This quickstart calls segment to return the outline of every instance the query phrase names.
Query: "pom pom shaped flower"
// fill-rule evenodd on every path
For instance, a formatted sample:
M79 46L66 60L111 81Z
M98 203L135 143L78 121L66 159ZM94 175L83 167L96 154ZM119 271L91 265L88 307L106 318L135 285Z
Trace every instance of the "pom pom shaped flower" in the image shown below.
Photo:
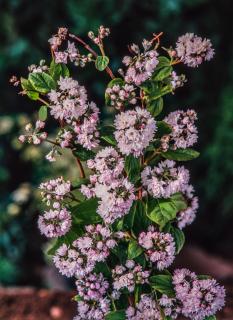
M181 211L177 214L177 224L180 229L182 229L188 225L189 225L194 221L196 217L196 213L198 209L199 205L198 204L198 197L196 196L194 196L194 189L192 185L189 185L185 190L183 194L184 194L186 200L188 205L186 209Z
M64 244L57 249L53 258L53 260L55 265L58 269L60 273L68 277L71 277L75 275L82 277L86 274L90 272L94 269L94 265L87 262L84 256L80 254L80 253L74 246L72 247L68 246Z
M181 192L185 190L189 181L189 171L182 166L176 167L174 161L170 160L166 160L161 162L155 167L153 169L149 166L145 167L141 174L142 182L144 187L148 192L151 195L156 198L169 198L173 193Z
M118 178L122 173L124 169L124 161L123 159L115 149L111 147L106 147L97 153L94 159L91 159L87 161L87 163L88 167L94 171L98 176L98 181L101 183L111 184L112 180Z
M44 215L39 216L38 223L39 228L42 234L49 238L58 237L59 237L66 234L69 230L72 222L70 212L65 208L61 208L63 209L45 211Z
M139 157L143 152L145 148L149 146L150 141L153 139L156 129L156 122L148 111L138 107L134 110L129 110L121 113L117 115L114 122L116 130L114 134L118 144L121 153L127 155L132 154L136 157Z
M207 317L213 315L224 306L225 300L225 289L221 286L213 279L204 279L202 280L198 279L195 273L193 273L186 269L178 269L174 271L173 279L173 283L176 295L177 302L182 308L182 314L186 317L193 320L203 320Z
M86 233L81 237L74 241L74 246L77 247L80 252L87 257L88 262L95 264L96 262L105 261L107 257L108 257L110 253L110 249L113 249L117 244L116 240L113 237L117 238L118 234L112 234L109 228L103 226L99 224L97 225L90 225L86 226Z
M190 300L198 300L199 303L196 307L196 312L192 313L189 317L194 320L202 320L209 316L215 315L217 311L218 311L224 306L225 302L225 291L224 287L220 286L214 279L206 279L204 280L198 280L194 281L192 290L190 294L191 298ZM187 303L189 308L190 302L188 296L184 302L184 309L186 308ZM185 315L184 310L183 313Z
M55 119L64 120L69 123L73 120L77 119L84 114L87 108L87 96L86 89L82 86L79 85L78 81L71 78L62 78L62 76L58 82L58 90L52 90L48 95L50 100L51 114Z
M203 39L192 33L186 33L186 34L178 38L176 45L176 49L177 55L183 62L185 64L189 66L190 67L196 67L202 63L204 61L208 61L212 59L214 55L214 50L211 43L209 39Z
M117 84L112 87L107 88L106 90L107 98L108 96L110 101L109 104L110 106L116 108L114 109L120 110L125 106L129 104L131 104L135 105L137 101L136 98L135 87L132 85L126 84L122 86L121 86Z
M144 48L144 52L141 53L139 48L138 46L134 44L130 46L130 51L134 54L133 57L127 56L125 56L123 60L123 64L128 67L125 76L125 81L129 83L132 83L138 86L144 82L151 77L155 69L159 62L158 58L158 54L156 50L153 49L149 50L151 46L149 42L145 41L143 42Z
M51 200L59 201L63 200L66 195L69 194L69 193L71 189L71 185L70 181L65 181L63 177L59 177L59 178L50 180L40 184L39 189L42 189L41 194L43 201L46 201L47 205L50 205Z
M172 128L172 132L168 135L162 137L162 148L165 152L169 147L174 150L178 148L185 149L194 145L197 141L198 136L197 135L197 129L194 123L197 119L196 111L192 110L185 111L178 111L172 112L163 120Z
M99 201L99 206L97 210L98 214L102 217L106 224L112 224L116 220L122 217L128 213L130 209L135 198L134 191L134 186L126 178L119 180L113 181L113 183L109 186L104 185L100 184L96 184L95 189L95 195L102 200Z
M155 231L154 227L152 227L146 232L142 232L139 236L138 243L145 249L150 261L156 264L157 269L162 270L167 267L170 266L173 261L175 257L175 245L173 237L168 233L164 233Z
M125 266L121 265L116 266L112 271L113 281L113 286L114 290L119 291L124 288L128 289L129 292L133 292L136 284L143 284L148 282L148 278L151 272L147 271L143 271L143 269L141 265L136 265L134 261L132 260L127 260Z
M147 295L142 295L140 300L136 305L135 307L129 307L126 311L126 319L129 320L162 320L162 318L159 307L156 302L151 296Z
M110 311L110 301L106 298L101 298L98 302L94 301L95 302L79 301L78 302L77 307L77 311L78 315L74 317L74 319L72 320L103 320L105 319L105 315Z
M93 273L92 273L76 281L76 285L79 298L80 297L84 300L88 301L92 300L93 301L97 301L104 297L106 294L109 287L109 283L104 278L102 273L97 274Z

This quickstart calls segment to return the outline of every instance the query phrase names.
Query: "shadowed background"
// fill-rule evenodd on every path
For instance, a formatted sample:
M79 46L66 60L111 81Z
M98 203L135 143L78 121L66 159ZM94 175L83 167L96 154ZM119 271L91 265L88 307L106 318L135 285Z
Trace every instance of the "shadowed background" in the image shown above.
M95 31L100 24L111 28L111 35L106 41L106 52L110 56L112 69L116 72L123 56L127 53L127 44L134 42L139 44L144 38L150 38L153 32L164 31L163 46L175 44L177 37L187 32L193 32L201 36L210 38L216 51L215 58L209 63L205 63L197 69L185 68L178 66L177 70L187 74L188 81L184 87L177 90L175 95L165 99L165 112L188 107L194 108L198 113L199 142L197 148L201 153L200 158L187 164L191 171L192 181L200 198L200 207L197 218L193 225L185 229L187 244L197 246L207 252L217 254L228 261L232 259L233 188L231 188L233 173L233 58L232 25L233 8L231 0L156 0L152 1L124 0L72 0L62 1L0 0L0 86L1 90L0 111L0 184L0 285L23 285L63 287L62 279L51 280L51 270L45 265L50 265L49 259L44 253L47 245L44 238L40 236L37 226L37 217L40 207L38 193L35 189L41 181L59 174L77 176L77 172L73 171L69 157L63 159L52 166L45 161L46 147L22 146L18 143L17 138L22 127L29 121L39 104L18 96L16 90L9 85L8 81L11 75L26 75L28 65L39 62L42 58L49 59L49 48L47 40L61 26L67 26L73 32L85 37L89 30ZM104 112L103 92L108 81L107 75L95 72L93 67L85 69L74 69L74 73L80 82L87 86L90 96ZM108 118L109 114L105 110L104 117Z

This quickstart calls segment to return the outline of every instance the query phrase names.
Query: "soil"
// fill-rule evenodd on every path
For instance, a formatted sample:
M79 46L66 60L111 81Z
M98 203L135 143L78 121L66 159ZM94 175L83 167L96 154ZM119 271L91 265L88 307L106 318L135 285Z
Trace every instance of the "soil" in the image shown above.
M76 294L73 292L57 291L41 289L42 290L38 290L31 288L0 288L0 320L72 320L76 312L76 302L72 301L72 297Z

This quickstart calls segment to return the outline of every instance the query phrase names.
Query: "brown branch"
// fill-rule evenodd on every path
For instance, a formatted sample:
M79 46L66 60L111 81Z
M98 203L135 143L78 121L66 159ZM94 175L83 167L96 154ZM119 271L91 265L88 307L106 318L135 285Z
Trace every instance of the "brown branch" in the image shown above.
M82 164L80 160L81 159L76 158L77 163L79 168L80 174L80 176L82 179L86 177L85 174Z
M84 41L79 37L72 34L69 34L69 38L70 37L83 45L85 49L89 51L91 53L92 53L95 58L98 57L98 54ZM111 78L112 79L116 78L115 77L112 71L109 67L105 67L107 68L105 69L108 74Z

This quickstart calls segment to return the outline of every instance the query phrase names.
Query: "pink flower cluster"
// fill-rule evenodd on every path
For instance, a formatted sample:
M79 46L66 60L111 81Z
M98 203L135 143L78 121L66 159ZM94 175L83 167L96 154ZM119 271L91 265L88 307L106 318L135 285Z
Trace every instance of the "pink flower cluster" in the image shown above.
M48 41L50 44L53 51L55 51L60 47L62 43L67 37L68 33L68 29L63 27L60 27L58 30L57 34L53 35Z
M79 297L83 300L88 301L98 301L105 296L109 287L109 283L105 280L103 275L102 273L96 274L97 273L93 273L85 276L86 277L81 278L76 281L77 292Z
M178 148L185 149L194 145L197 141L198 136L197 135L197 129L194 123L197 119L196 111L192 110L182 111L178 111L172 112L163 120L171 127L172 131L169 135L164 136L162 139L162 148L165 152L169 147L174 150Z
M196 196L194 196L194 189L192 185L188 185L183 194L184 194L186 201L188 205L186 209L181 211L177 214L177 224L180 229L182 229L193 222L196 217L196 213L198 209L199 206L198 201L198 197Z
M136 284L143 284L148 282L148 280L150 273L149 271L143 271L143 269L141 265L136 265L134 261L132 260L127 260L125 266L121 265L117 265L112 271L113 283L113 287L116 292L118 292L125 288L130 292L133 292Z
M224 306L225 294L225 289L221 286L213 279L198 279L195 273L191 272L186 269L178 269L174 271L173 279L173 283L176 295L177 303L173 301L174 304L179 304L181 307L181 314L188 318L192 320L203 320L207 317L213 315Z
M71 183L68 179L66 182L62 176L58 178L50 180L40 184L39 189L42 189L41 194L42 200L44 203L45 201L48 206L51 205L51 201L55 201L55 208L60 207L59 201L63 200L65 196L69 194L71 190Z
M133 57L129 56L125 56L123 59L123 64L128 67L126 71L125 77L125 81L128 83L132 83L138 86L140 85L151 77L155 69L159 62L158 58L158 54L156 50L154 49L149 50L151 46L149 42L147 41L143 41L144 52L141 52L138 46L134 44L130 46L130 51L132 52L133 56Z
M102 298L97 301L92 302L88 301L78 301L77 306L77 311L78 315L74 317L74 319L72 320L103 320L105 319L105 315L110 312L110 301L106 298Z
M75 275L80 278L91 272L94 268L97 262L104 261L106 260L110 253L110 250L114 248L117 244L116 239L122 238L122 234L119 232L115 233L111 233L110 229L99 224L97 225L89 225L85 227L86 231L84 235L73 242L71 248L64 244L56 251L54 258L54 263L61 273L69 277Z
M142 295L140 301L136 304L135 308L130 306L126 311L126 319L129 320L162 320L162 316L158 305L156 301L152 296L148 295Z
M110 250L114 248L117 244L116 239L120 237L120 233L112 234L109 228L103 226L99 224L97 225L89 225L85 227L86 232L83 236L79 238L73 243L75 247L79 250L81 254L87 257L88 262L95 264L97 262L106 260L110 253Z
M73 42L68 41L67 49L63 51L58 51L57 49L54 53L55 57L55 62L58 63L62 63L67 64L69 58L70 61L74 63L74 65L82 67L85 67L86 63L90 62L92 60L92 56L91 54L85 55L80 54L80 53Z
M179 192L183 192L187 187L189 180L189 171L182 166L176 167L176 163L171 160L166 160L160 162L157 166L152 169L150 166L145 167L141 174L142 183L147 192L151 195L156 198L168 198L175 193Z
M174 260L175 256L175 245L174 240L170 233L164 233L156 231L154 227L152 225L148 230L147 232L142 232L139 236L138 242L145 250L146 248L146 253L149 258L150 261L155 264L158 270L162 270L170 266Z
M133 85L126 84L122 86L121 86L117 84L112 87L110 87L106 89L106 93L110 100L110 106L111 106L118 110L122 110L121 109L129 104L131 104L135 105L137 101L136 97L135 88Z
M154 119L148 111L139 107L136 107L135 110L129 110L125 112L122 112L116 116L114 124L116 129L114 134L120 150L122 154L127 155L133 154L136 158L143 154L143 152L153 138L156 130L156 123Z
M98 152L94 160L91 160L87 162L88 167L94 170L95 174L90 176L90 180L91 184L88 186L82 185L81 191L87 198L94 197L100 198L99 205L97 212L103 219L106 224L112 224L115 220L124 216L129 211L133 201L135 198L134 191L134 187L123 175L124 164L123 160L116 151L114 148L106 148Z
M69 123L73 120L77 120L86 112L87 106L87 96L86 89L82 86L79 85L78 81L68 77L64 78L62 76L58 82L58 89L52 90L48 95L50 102L51 114L55 119L64 120Z
M190 67L197 67L204 61L208 61L212 59L214 55L214 50L211 43L209 39L203 39L192 33L186 33L186 34L178 38L176 45L176 53L178 57L182 60L184 64L188 65Z
M99 133L97 129L97 128L99 121L99 110L95 104L94 102L90 102L87 106L85 114L78 120L72 123L73 129L76 134L76 137L75 142L82 145L84 147L89 150L96 148L99 144Z
M81 255L79 251L73 246L69 246L64 243L57 249L53 258L53 261L55 265L58 269L61 274L70 277L77 275L78 277L82 277L94 270L94 265L88 262L85 256Z
M34 129L31 123L30 123L25 126L25 128L26 134L22 135L19 136L18 139L21 143L25 143L25 142L34 144L35 145L41 144L44 140L46 140L48 135L47 132L41 132L41 131L45 126L45 122L39 120L35 122L37 123L36 124Z
M164 315L171 318L172 319L177 319L177 318L182 312L182 304L175 298L171 298L165 295L161 295L163 296L159 299L159 304L163 309Z
M183 75L176 75L178 74L174 71L172 71L171 76L171 81L172 89L174 90L178 88L183 86L186 81L185 75L181 74Z
M98 146L99 142L99 134L97 128L99 121L99 110L96 106L94 102L88 103L86 89L82 86L75 80L71 78L62 78L62 76L58 82L58 90L53 90L48 94L51 104L51 114L54 118L59 120L64 121L71 126L70 130L64 132L62 137L61 146L65 147L69 146L73 138L73 132L75 136L73 142L80 144L84 147L88 149L92 149Z
M70 212L65 208L61 208L56 209L47 211L42 215L39 216L38 222L38 226L42 234L49 238L58 237L65 235L70 229L72 221Z

